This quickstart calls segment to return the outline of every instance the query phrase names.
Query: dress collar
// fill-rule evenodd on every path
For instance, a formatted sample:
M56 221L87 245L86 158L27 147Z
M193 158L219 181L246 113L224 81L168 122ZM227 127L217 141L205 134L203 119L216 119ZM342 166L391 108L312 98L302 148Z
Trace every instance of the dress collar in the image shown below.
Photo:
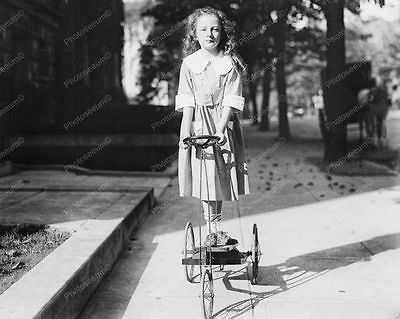
M208 58L202 53L200 49L183 59L187 64L190 70L194 73L202 73L210 62L216 73L222 75L227 73L231 70L233 66L232 61L230 55L223 55L222 57L218 57L212 60Z

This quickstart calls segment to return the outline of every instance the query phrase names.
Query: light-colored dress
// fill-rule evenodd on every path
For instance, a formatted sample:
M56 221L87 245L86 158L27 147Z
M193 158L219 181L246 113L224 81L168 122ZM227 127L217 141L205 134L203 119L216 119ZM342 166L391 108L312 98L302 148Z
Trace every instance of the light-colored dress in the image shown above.
M224 162L224 169L218 171L212 146L205 149L205 159L200 170L201 156L201 150L198 146L185 149L179 148L178 163L179 196L192 196L204 200L238 200L238 195L249 194L249 185L247 161L243 138L239 120L238 112L243 111L244 101L242 94L242 81L240 72L235 67L231 56L225 55L211 61L199 50L184 58L181 66L178 91L175 102L175 110L182 112L184 107L194 107L194 112L190 135L211 135L216 133L216 124L221 117L223 108L232 107L232 116L224 133L228 141L220 148ZM230 180L228 184L222 181Z

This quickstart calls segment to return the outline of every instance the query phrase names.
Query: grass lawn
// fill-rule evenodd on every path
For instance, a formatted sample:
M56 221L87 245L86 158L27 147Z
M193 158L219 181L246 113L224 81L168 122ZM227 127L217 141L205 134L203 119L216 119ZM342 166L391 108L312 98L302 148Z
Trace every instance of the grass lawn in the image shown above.
M20 224L18 225L0 225L0 294L2 293L37 264L46 256L67 239L70 237L70 233L60 231L45 225Z

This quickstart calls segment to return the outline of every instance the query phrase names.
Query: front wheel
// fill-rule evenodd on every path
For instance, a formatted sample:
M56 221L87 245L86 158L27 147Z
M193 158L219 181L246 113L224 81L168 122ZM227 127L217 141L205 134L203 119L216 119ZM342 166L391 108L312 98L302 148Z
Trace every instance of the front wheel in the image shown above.
M192 223L188 222L185 227L185 237L183 254L184 258L188 258L192 257L195 252L195 240L193 228ZM185 273L187 281L192 282L194 278L194 265L185 265Z
M201 279L202 295L201 294L202 300L202 304L201 302L204 318L207 319L211 318L213 313L214 296L213 285L213 281L212 276L209 270L208 269L203 272Z
M257 280L259 263L260 258L261 254L258 238L258 231L257 226L255 223L253 226L252 247L251 251L252 263L251 284L253 285L257 284Z

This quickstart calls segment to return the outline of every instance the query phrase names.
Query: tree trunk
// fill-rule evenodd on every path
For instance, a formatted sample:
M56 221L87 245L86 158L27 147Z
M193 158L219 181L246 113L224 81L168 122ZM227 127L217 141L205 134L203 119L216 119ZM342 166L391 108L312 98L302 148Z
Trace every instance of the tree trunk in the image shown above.
M245 103L243 112L241 112L241 118L244 119L250 119L250 115L249 104L246 98L246 103ZM245 85L243 85L243 96L248 97L250 95L249 92L249 85L248 83Z
M286 25L287 21L286 16L281 15L278 19L277 23L277 32L275 35L275 41L278 54L279 57L276 66L276 82L278 95L279 107L279 137L290 138L289 121L288 123L287 111L288 107L287 102L287 96L286 92L287 86L286 82L285 65L285 58L286 36Z
M327 64L324 82L324 106L327 119L328 122L333 121L346 112L346 108L344 96L345 92L345 62L345 39L344 35L338 38L337 34L343 34L344 27L344 0L337 0L335 1L329 1L324 9L327 22L327 39L333 38L335 39L327 48L326 56ZM345 121L341 121L336 125L329 128L328 140L325 143L325 150L324 159L328 164L337 160L346 155L347 147L347 133Z
M250 100L252 105L252 109L253 113L251 117L253 126L258 124L258 116L257 97L257 92L258 82L258 78L253 81L250 81L249 84L249 88Z
M175 79L170 79L172 80L168 81L168 104L169 106L173 106L175 103L175 96L177 89L176 81L173 80Z
M271 130L270 129L269 112L269 103L270 95L271 87L270 89L271 79L271 70L269 69L264 72L262 79L263 96L262 99L261 119L260 130L267 131Z

